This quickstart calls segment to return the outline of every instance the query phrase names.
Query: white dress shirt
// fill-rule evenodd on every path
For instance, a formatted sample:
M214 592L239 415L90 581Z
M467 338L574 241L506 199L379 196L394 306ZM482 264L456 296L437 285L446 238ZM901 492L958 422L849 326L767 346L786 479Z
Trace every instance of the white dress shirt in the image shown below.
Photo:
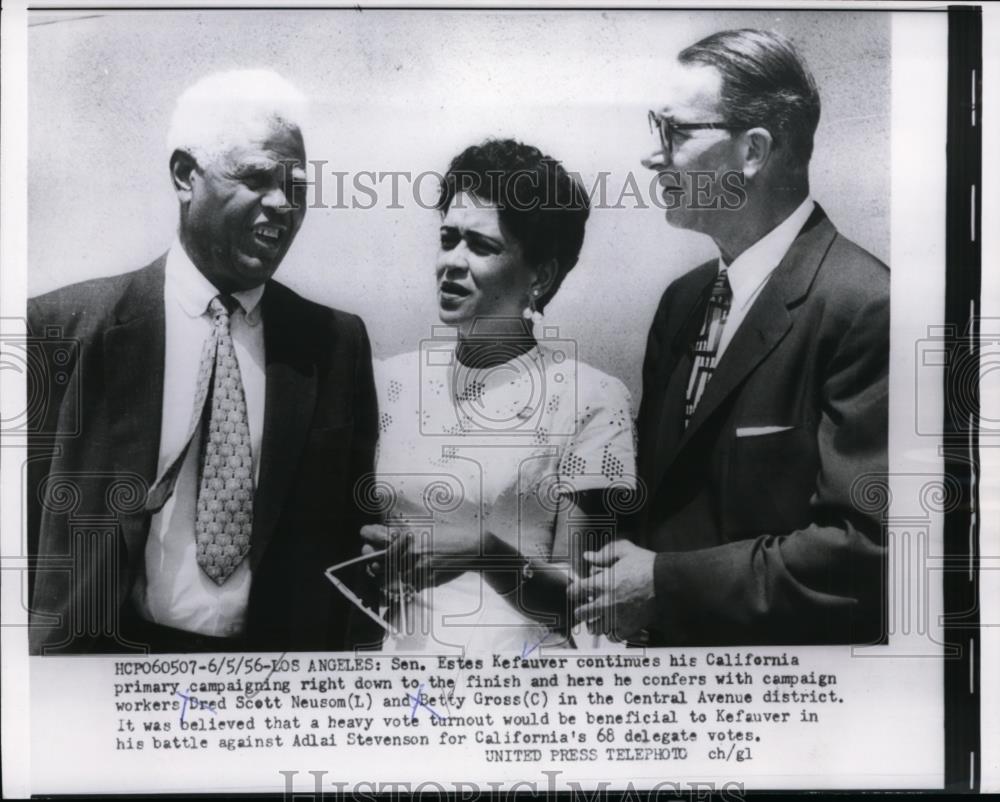
M144 573L135 584L134 600L141 615L154 623L205 635L230 638L243 632L251 579L249 558L245 558L223 585L217 585L196 563L195 523L198 488L200 430L185 457L173 493L159 513L153 514L145 550ZM202 348L213 329L208 304L219 292L191 261L179 242L175 242L168 253L165 269L165 363L163 367L163 401L157 476L161 476L185 445L192 416ZM265 287L232 293L241 306L231 315L231 333L243 384L248 415L255 487L259 470L265 399L264 327L259 304Z
M785 256L811 214L815 205L811 197L807 197L786 219L737 257L728 267L728 277L732 292L732 303L719 343L716 360L720 359L747 314L774 271ZM719 266L720 272L726 265L720 255Z

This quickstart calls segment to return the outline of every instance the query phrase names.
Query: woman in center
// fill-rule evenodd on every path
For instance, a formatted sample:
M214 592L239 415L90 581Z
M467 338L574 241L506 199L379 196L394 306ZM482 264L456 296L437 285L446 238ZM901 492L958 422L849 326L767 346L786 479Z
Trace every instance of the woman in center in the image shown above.
M582 553L615 536L615 517L635 496L633 423L629 395L622 382L576 360L576 345L542 326L541 315L578 259L589 212L588 194L557 160L514 140L490 140L465 150L453 160L439 187L440 243L435 269L439 325L418 350L375 364L381 422L377 477L385 524L363 528L367 551L389 547L376 573L383 578L383 613L396 634L386 637L384 649L402 651L529 652L541 645L595 648L597 640L572 623L566 587L582 569Z

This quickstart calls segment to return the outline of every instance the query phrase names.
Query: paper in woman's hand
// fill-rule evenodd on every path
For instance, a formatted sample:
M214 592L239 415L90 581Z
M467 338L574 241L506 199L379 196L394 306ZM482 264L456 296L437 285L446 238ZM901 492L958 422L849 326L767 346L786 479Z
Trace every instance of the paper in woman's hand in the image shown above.
M326 568L325 575L339 592L367 616L392 635L398 634L394 626L388 622L374 610L366 604L363 598L350 587L345 581L346 575L345 569L355 565L364 563L373 564L379 561L383 561L386 555L386 548L369 552Z

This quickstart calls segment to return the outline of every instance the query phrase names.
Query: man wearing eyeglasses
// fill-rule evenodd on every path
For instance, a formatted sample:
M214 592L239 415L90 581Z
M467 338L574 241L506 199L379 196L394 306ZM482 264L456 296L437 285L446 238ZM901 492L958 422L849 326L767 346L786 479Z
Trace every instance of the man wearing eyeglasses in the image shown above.
M859 503L856 480L887 471L889 294L889 268L840 234L810 194L808 167L820 113L819 93L804 61L787 39L770 31L742 30L716 33L682 51L650 122L659 139L657 151L642 163L658 173L670 224L711 236L720 256L675 280L664 293L648 336L639 419L639 473L649 495L633 543L623 539L588 557L595 570L581 585L577 617L623 637L642 637L652 645L872 642L882 638L885 542L878 515Z

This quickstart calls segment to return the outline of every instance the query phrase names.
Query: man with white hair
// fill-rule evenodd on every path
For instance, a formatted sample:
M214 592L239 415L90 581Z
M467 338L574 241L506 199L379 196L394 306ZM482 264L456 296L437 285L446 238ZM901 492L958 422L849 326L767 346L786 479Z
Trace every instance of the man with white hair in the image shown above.
M45 388L45 417L29 445L28 507L29 553L38 559L32 582L30 638L32 653L347 649L349 606L325 579L324 569L357 553L362 519L355 502L357 482L372 470L376 429L376 406L367 333L360 318L307 301L273 279L306 214L302 94L268 70L243 70L208 75L180 97L168 135L170 173L179 202L178 236L165 255L140 271L76 284L28 301L32 333L56 333L75 344L72 359L58 369L73 380Z

